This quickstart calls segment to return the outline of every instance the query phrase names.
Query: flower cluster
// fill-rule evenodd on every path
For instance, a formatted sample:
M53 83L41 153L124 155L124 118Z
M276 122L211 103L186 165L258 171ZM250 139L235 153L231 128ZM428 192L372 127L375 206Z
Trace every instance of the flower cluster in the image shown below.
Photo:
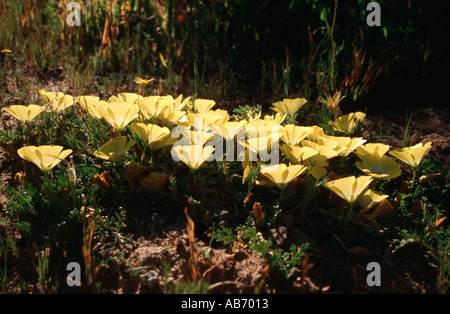
M328 123L334 130L334 134L327 134L327 130L317 125L302 126L292 119L307 102L305 98L284 99L272 105L273 114L249 116L239 120L232 119L227 111L216 107L215 100L178 96L143 96L138 93L122 93L103 100L96 96L90 95L75 97L58 92L39 90L41 96L50 112L57 114L76 104L90 118L102 121L112 129L110 140L96 149L93 154L96 158L113 163L127 162L124 176L134 189L141 187L149 193L156 193L166 186L170 173L158 165L155 157L160 151L169 152L172 162L179 165L185 165L195 173L208 162L223 161L240 163L242 167L242 183L249 181L251 173L257 173L255 184L269 188L276 187L282 192L300 177L307 176L323 183L316 186L322 186L351 205L360 204L362 211L390 197L374 190L375 183L395 179L402 174L402 162L415 169L431 148L431 143L391 150L388 145L380 143L369 143L361 136L352 136L365 117L363 112L354 112L337 117ZM26 146L18 150L19 156L36 165L44 172L48 172L73 151L56 145ZM47 107L32 104L28 106L16 105L3 109L24 123L30 123ZM354 165L361 173L349 176L330 176L330 166L337 159L346 159L352 154L359 159ZM104 175L95 177L95 182L104 191L109 184ZM143 86L151 82L140 79L135 81ZM134 158L126 158L130 151L134 151ZM338 95L335 104L342 98Z

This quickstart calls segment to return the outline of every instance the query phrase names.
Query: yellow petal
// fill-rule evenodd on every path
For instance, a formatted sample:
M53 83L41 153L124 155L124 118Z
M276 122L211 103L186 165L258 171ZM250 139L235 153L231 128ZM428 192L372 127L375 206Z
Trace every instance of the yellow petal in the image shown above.
M198 113L204 113L208 111L214 107L215 103L215 101L214 100L206 99L195 99L194 104L193 104L195 111L196 109Z
M287 187L293 180L306 171L306 167L302 165L294 165L288 166L282 163L280 164L270 165L266 165L262 164L260 173L270 179L273 183L277 185L278 188L283 189Z
M362 194L358 197L358 201L360 205L362 210L367 210L371 208L375 205L382 201L384 199L388 197L389 196L369 189L364 193Z
M331 181L324 184L324 186L348 202L351 203L355 202L359 195L364 192L372 181L372 177L368 176L362 176L357 178L354 176L347 177Z
M401 175L401 166L391 158L385 155L381 156L377 154L366 154L361 156L361 162L356 162L356 167L365 173L377 179L390 180L395 178Z
M390 152L391 155L397 158L406 163L412 167L417 167L420 163L422 159L431 149L432 142L429 142L424 145L420 143L413 146L400 149L395 149Z
M110 102L112 103L103 104L97 108L98 112L105 121L117 130L120 131L124 129L130 122L136 118L139 111L139 107L134 104L126 102Z
M12 105L8 107L4 107L3 110L14 116L16 118L22 122L27 123L25 122L30 122L45 109L45 106L40 106L32 104L27 106L21 105Z
M385 155L388 151L390 147L388 145L381 143L367 143L356 148L354 152L359 158L363 155L368 154L375 154L381 156Z
M170 136L170 130L166 127L161 127L155 124L147 124L138 122L140 123L134 123L129 126L129 129L134 132L137 136L143 140L146 145L152 150L156 150L158 145L155 144L165 139Z
M312 133L312 129L309 127L298 126L293 124L289 124L284 126L285 131L284 132L282 138L283 141L287 144L293 145L297 145L311 133Z
M73 105L74 101L74 100L73 96L69 95L65 95L64 93L60 92L48 92L44 89L40 89L39 92L45 101L50 107L52 111L57 112L61 111Z
M97 150L94 153L95 156L102 159L115 162L122 160L128 150L136 143L133 139L128 142L126 137L120 137L120 138L112 140L107 143L103 145Z
M300 98L290 99L286 98L281 101L273 103L272 111L273 110L282 114L289 114L287 115L292 116L308 101L304 98Z
M40 146L26 146L21 148L17 151L19 156L24 159L33 163L37 166L44 172L48 172L70 154L72 153L72 149L63 150L63 146L53 145L44 145Z
M335 121L330 121L329 124L337 131L345 134L348 135L352 134L357 126L357 124L363 120L364 120L366 114L362 112L353 112L335 119Z
M199 169L201 165L211 157L214 151L214 146L207 146L203 147L202 145L177 145L172 147L171 152L172 156L175 161L181 161L187 165L187 166L193 170Z

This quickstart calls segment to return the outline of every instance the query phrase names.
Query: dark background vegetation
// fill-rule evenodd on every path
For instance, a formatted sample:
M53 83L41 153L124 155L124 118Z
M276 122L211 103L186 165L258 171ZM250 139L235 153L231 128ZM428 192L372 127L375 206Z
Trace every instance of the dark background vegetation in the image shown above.
M68 1L2 0L0 4L0 47L10 49L12 63L27 66L30 76L37 76L43 86L49 77L69 72L80 93L95 92L92 86L104 84L105 77L116 77L123 81L132 80L137 76L162 78L164 93L196 93L205 97L232 99L242 96L263 104L288 96L301 95L314 102L320 94L340 90L348 96L341 105L349 110L369 108L394 110L419 105L447 106L445 91L449 81L448 36L448 15L450 10L448 1L422 0L378 1L381 7L381 27L369 27L366 22L368 0L325 1L321 0L287 0L283 1L255 0L242 1L234 0L112 1L78 1L82 8L81 27L69 27L66 23ZM2 79L8 75L8 71L1 71Z

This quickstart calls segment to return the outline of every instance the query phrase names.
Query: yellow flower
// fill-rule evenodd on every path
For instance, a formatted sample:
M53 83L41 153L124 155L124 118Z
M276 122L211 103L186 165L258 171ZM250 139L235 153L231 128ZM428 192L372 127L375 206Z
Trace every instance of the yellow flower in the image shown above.
M361 176L357 178L355 176L347 177L330 181L324 184L324 188L325 187L343 199L352 204L357 200L360 195L364 193L369 186L373 179L371 176Z
M242 165L244 169L243 173L242 184L246 184L244 183L247 182L249 178L251 168L250 163L251 162L242 162Z
M390 155L399 159L414 168L418 166L425 155L431 150L432 142L429 142L424 145L420 143L413 146L400 149L395 149L390 152Z
M198 126L198 128L205 128L210 125L214 123L222 123L223 117L222 115L218 114L213 111L208 111L200 113L196 113L189 111L186 115L187 120L191 125Z
M102 118L119 132L125 128L130 122L136 118L139 111L139 107L133 103L123 102L112 102L110 103L104 104L97 107L97 111Z
M39 92L44 100L50 107L53 112L59 112L73 105L74 101L74 100L73 96L69 95L65 95L64 93L60 92L48 92L44 89L39 90Z
M263 120L259 119L248 123L244 126L245 131L247 135L247 139L245 145L252 153L252 155L259 154L261 157L266 156L263 159L267 157L267 155L271 150L273 146L278 144L285 131L284 127L271 120ZM243 144L240 138L238 138L239 145Z
M100 101L100 97L91 95L82 95L74 98L74 101L79 104L84 109L86 109L88 104L92 102L96 102Z
M2 109L12 115L19 120L24 123L28 123L30 122L45 109L45 106L40 106L32 104L27 106L23 105L12 105L8 107Z
M98 108L105 105L109 104L109 103L103 100L100 100L96 102L91 102L87 103L86 110L91 116L96 118L98 119L102 119L103 117L101 113L99 112Z
M280 101L273 103L273 107L271 109L279 113L283 114L287 114L292 117L307 101L305 98L297 98L293 99L284 99Z
M263 137L268 136L276 136L272 139L277 142L283 135L285 131L285 128L277 123L271 120L267 120L257 119L258 120L251 121L245 124L244 128L246 133L248 134L248 138L253 138L263 136Z
M390 180L395 178L401 175L401 166L391 158L385 155L381 156L374 154L365 154L360 157L361 161L357 161L356 164L357 168L364 172L367 175L369 175L376 179L385 180Z
M267 135L263 136L251 137L245 142L245 146L251 153L259 155L263 155L267 154L271 151L272 147L276 142L273 142L273 138L270 136L265 136Z
M331 137L331 136L326 135L324 136L318 136L315 142L321 146L323 146L336 151L337 155L338 154L340 153L341 145L341 141L343 140L338 140L338 138ZM351 139L349 138L345 138L349 141Z
M281 138L285 144L296 145L298 144L309 135L312 131L313 130L309 127L298 126L293 124L289 124L284 126L284 132L282 137Z
M348 155L356 149L362 145L367 142L367 140L361 137L353 137L355 138L351 138L349 142L342 148L346 148L339 154L342 155L346 156Z
M236 135L240 132L244 132L244 126L246 123L245 119L240 121L229 121L222 124L223 123L214 123L210 125L210 127L215 134L217 134L225 140L227 141L229 140L233 140Z
M0 52L3 53L7 54L5 53L11 53L11 50L9 49L4 49Z
M121 161L128 150L130 150L134 146L135 142L133 139L128 142L126 137L121 137L116 139L111 140L103 145L97 150L94 153L95 156L102 159L115 162Z
M365 193L363 193L358 197L358 201L362 210L367 210L371 208L375 205L382 201L384 199L388 198L388 195L383 194L379 192L373 191L372 189L368 189Z
M109 97L108 101L109 103L120 102L125 102L131 104L136 104L144 99L144 97L136 93L120 93L120 94Z
M181 133L184 138L183 140L187 140L182 144L202 145L202 146L215 137L215 134L211 132L208 132L200 130L195 130L197 129L191 130L186 127L180 127L180 129ZM186 141L189 140L189 142Z
M143 87L144 87L149 84L153 84L154 83L154 79L143 79L139 77L135 79L135 83L139 84Z
M289 160L291 163L296 164L300 163L304 160L306 160L314 156L319 154L320 153L316 150L310 147L301 147L296 145L286 144L281 144L280 149L285 155Z
M202 164L210 158L213 154L214 150L214 146L207 146L203 147L202 145L177 145L172 147L171 152L172 156L175 161L181 161L185 164L192 170L198 170Z
M357 147L354 152L358 157L360 157L367 154L373 155L377 155L381 157L387 153L390 147L388 145L381 143L367 143L367 144Z
M328 160L336 156L334 151L322 146L317 150L318 154L307 156L303 156L303 164L307 167L309 172L314 178L319 179L327 175L327 169L325 168L329 166Z
M72 149L63 150L63 146L51 145L44 145L40 146L27 146L20 148L17 152L21 158L22 158L33 163L37 166L44 172L48 172L65 158L72 153Z
M159 120L160 119L163 126L167 126L169 127L175 124L179 121L186 115L186 111L173 110L172 107L166 106L158 116Z
M169 106L161 97L157 96L149 96L139 101L139 107L143 115L146 119L149 119L153 117L157 117Z
M307 168L302 165L292 165L288 166L284 163L280 163L282 164L268 165L261 164L261 168L260 173L267 178L281 190L285 189L293 180L305 172Z
M228 122L228 121L230 117L228 111L223 109L217 109L212 111L210 112L212 112L218 116L222 117L221 118L219 121L219 123L224 123Z
M84 96L79 96L75 98L75 102L76 102L85 110L92 116L98 119L101 119L102 117L98 112L98 107L105 104L108 104L108 102L101 100L98 96L86 95L82 95Z
M174 99L172 95L166 95L162 96L155 96L157 97L160 104L164 107L164 106L168 106L172 108L174 110L178 110L177 105L176 106L175 102L179 103L182 100L179 98L177 98L177 100ZM156 97L154 96L149 96L145 98L152 97Z
M287 113L283 114L279 113L275 113L277 114L271 116L269 115L265 115L264 118L265 121L272 121L276 123L276 124L280 124L284 121L287 116Z
M199 113L203 113L208 111L212 109L213 106L214 108L215 102L214 100L204 99L195 99L194 103L193 104L195 110Z
M137 136L143 140L146 145L148 145L150 150L156 150L160 148L159 144L166 139L170 138L170 130L166 127L161 127L157 125L153 124L138 123L134 123L129 126L130 130L134 132Z
M80 105L83 109L88 110L88 105L91 103L95 103L100 101L100 97L91 95L82 95L74 98L74 101Z
M122 10L131 11L132 9L132 7L130 5L122 4L121 7Z
M177 110L188 110L192 111L193 109L193 104L190 97L185 98L182 102L182 95L179 95L174 101L173 106L175 107L172 109Z
M301 143L302 147L309 147L314 149L319 152L319 154L325 157L326 157L327 160L335 157L338 156L338 152L328 146L319 144L308 140L303 140Z
M320 137L325 137L327 136L325 133L323 128L316 125L315 125L310 126L310 127L312 131L307 137L309 140L314 141L318 141L316 140Z
M318 99L318 101L325 105L330 111L335 111L339 108L339 104L342 99L346 97L345 95L343 96L341 96L341 92L339 91L332 96L330 94L326 94L326 98L323 98L321 95Z
M326 135L322 136L317 136L316 142L323 146L326 146L336 151L339 156L346 156L350 154L354 150L358 147L363 144L367 141L361 137L355 137L355 138L339 136L331 136Z
M144 189L147 193L154 194L162 191L165 187L168 181L169 176L166 173L162 172L158 172L154 171L149 174L140 181L140 184Z
M351 135L353 133L360 122L363 121L366 116L366 114L362 112L352 112L352 113L342 116L338 118L334 121L330 121L329 124L337 131L343 133L347 135Z
M169 135L170 136L166 136L162 139L149 145L150 150L155 151L167 146L171 146L175 144L179 139L177 138L173 138Z

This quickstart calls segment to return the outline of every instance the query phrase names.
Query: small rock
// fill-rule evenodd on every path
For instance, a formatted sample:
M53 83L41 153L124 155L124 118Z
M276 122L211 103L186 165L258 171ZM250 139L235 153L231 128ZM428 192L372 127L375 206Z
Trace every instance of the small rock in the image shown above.
M142 284L149 288L154 289L159 287L159 276L157 272L153 270L150 271L140 276L140 280Z

